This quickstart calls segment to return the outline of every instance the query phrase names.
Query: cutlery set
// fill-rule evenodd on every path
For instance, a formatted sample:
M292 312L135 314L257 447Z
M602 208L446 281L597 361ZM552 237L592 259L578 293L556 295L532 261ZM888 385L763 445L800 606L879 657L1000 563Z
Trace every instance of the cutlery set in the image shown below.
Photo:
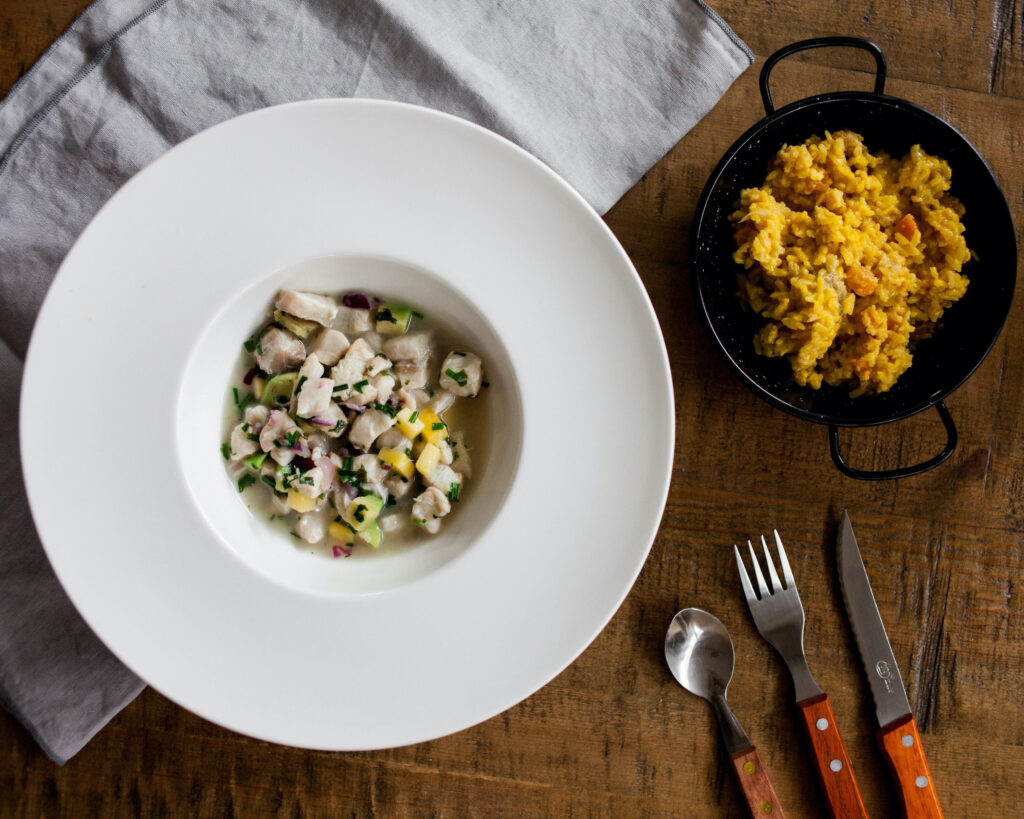
M758 632L779 653L789 670L802 725L812 752L820 786L832 817L868 817L867 811L827 694L816 683L807 664L803 646L805 616L797 587L781 538L776 530L773 535L781 577L764 536L761 540L766 577L752 543L747 541L753 581L738 547L734 546L740 582ZM903 683L878 611L848 515L844 512L837 542L837 564L843 600L875 704L878 723L877 740L899 787L906 817L942 817L942 813ZM665 653L671 672L683 687L712 703L725 744L752 816L785 815L756 750L726 702L726 690L733 673L734 649L725 626L713 615L691 607L675 614L666 636Z

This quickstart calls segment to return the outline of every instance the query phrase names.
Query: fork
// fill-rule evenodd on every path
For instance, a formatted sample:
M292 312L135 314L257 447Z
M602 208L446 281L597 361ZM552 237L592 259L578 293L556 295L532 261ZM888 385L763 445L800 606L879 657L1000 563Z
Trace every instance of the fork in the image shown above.
M781 582L764 536L760 537L771 586L766 582L753 547L748 539L748 546L757 587L755 592L738 547L734 547L740 578L750 611L759 632L784 660L792 677L796 702L802 716L802 722L817 764L818 778L833 817L867 817L867 812L828 698L814 680L807 665L803 644L805 616L796 585L779 533L773 529L775 542L785 584Z

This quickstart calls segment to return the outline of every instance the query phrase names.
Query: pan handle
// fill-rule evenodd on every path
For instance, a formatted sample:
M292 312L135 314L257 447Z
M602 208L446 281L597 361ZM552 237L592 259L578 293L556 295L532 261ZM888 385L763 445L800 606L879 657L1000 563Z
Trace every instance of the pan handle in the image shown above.
M838 427L829 425L829 438L831 455L836 467L848 477L863 480L885 480L907 477L923 473L939 465L949 458L957 446L958 436L956 426L948 410L941 400L934 405L946 429L947 441L943 450L937 455L919 464L895 469L876 471L859 470L850 466L842 457L839 444Z
M804 50L823 47L853 47L862 49L872 54L876 63L876 75L874 93L883 94L886 77L886 59L880 47L870 41L861 38L836 36L810 39L795 42L778 50L767 59L760 73L760 91L766 114L770 116L775 110L769 86L769 76L776 63L790 55Z

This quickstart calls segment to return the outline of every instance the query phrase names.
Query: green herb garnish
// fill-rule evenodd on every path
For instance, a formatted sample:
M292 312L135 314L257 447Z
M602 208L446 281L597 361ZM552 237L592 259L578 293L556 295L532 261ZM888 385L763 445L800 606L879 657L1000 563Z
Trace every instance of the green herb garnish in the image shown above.
M232 452L231 448L229 443L225 442L220 446L220 451L223 456L225 460L229 460L231 456Z
M419 413L418 411L414 411L410 416L409 419L409 423L414 423L418 417Z
M304 383L308 380L307 376L303 375L299 380L292 394L298 394L302 387Z
M431 427L433 431L434 430L440 430L444 429L444 425L445 426L443 422L434 422Z
M456 482L451 484L449 490L448 495L448 499L453 502L458 502L459 498L459 494L460 484Z
M250 339L243 343L244 348L248 353L252 353L256 348L256 342Z
M464 370L454 371L450 369L446 369L445 373L460 386L465 386L468 380Z
M264 483L268 485L272 489L276 489L276 484L274 480L268 475L264 475L261 479Z
M250 486L256 483L256 479L252 474L246 473L240 477L237 483L238 491L240 493Z
M362 380L355 384L353 388L356 392L361 394L363 390L368 384L368 380Z

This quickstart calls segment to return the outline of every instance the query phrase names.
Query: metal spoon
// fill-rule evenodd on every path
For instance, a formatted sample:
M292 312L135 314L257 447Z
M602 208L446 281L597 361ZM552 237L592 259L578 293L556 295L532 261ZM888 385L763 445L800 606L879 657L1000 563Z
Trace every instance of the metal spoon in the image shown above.
M671 621L665 640L665 657L672 674L684 689L707 700L714 709L725 744L752 816L785 816L758 754L727 703L726 692L734 670L734 648L727 629L716 617L701 609L687 608L678 612Z

